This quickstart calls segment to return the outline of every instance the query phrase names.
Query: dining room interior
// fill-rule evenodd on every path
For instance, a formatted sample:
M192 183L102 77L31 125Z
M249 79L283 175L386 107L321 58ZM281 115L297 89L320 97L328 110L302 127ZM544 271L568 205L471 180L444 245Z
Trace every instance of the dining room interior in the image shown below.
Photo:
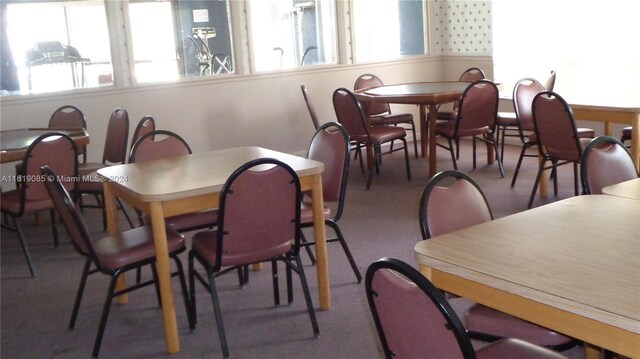
M364 276L370 264L383 257L395 257L422 271L434 284L448 286L437 265L415 246L423 240L420 225L420 197L429 179L439 172L456 168L473 178L486 196L493 222L587 194L579 157L569 165L555 167L559 159L532 144L525 158L517 121L511 136L500 137L500 126L474 133L488 144L458 132L457 124L471 113L469 84L495 86L495 103L486 114L494 119L528 110L514 108L517 80L532 79L547 87L550 73L554 80L549 97L569 107L575 139L585 127L591 137L624 139L618 153L625 160L624 186L598 191L640 212L637 200L640 159L640 89L639 52L618 34L632 32L630 17L640 5L616 0L611 4L587 4L575 27L585 30L568 36L559 22L575 10L575 5L535 2L432 0L381 1L370 7L365 0L267 1L29 1L2 1L2 90L0 94L0 128L2 132L2 162L3 224L0 245L1 313L0 356L10 358L35 357L73 358L90 356L110 279L89 275L73 331L67 326L85 261L58 214L57 244L53 246L49 214L15 214L6 194L22 191L19 176L29 144L44 132L62 131L75 143L77 179L94 181L99 190L81 195L81 214L91 239L112 236L146 223L151 237L170 240L173 229L184 236L185 248L192 249L194 235L224 223L217 205L231 172L245 162L263 156L282 159L301 179L302 194L314 199L303 237L315 242L298 249L320 334L311 331L303 283L293 280L293 303L273 305L273 279L279 276L282 295L289 286L285 263L276 276L268 262L215 278L230 357L387 358L365 292ZM210 283L196 288L196 311L182 304L181 284L170 273L177 268L156 240L155 254L163 254L151 271L145 267L139 276L157 287L128 292L126 300L113 299L100 349L100 357L153 358L157 357L196 358L224 357ZM352 131L340 117L334 94L341 88L352 93L365 128L371 127L369 109L380 102L406 117L399 123L378 124L402 133L402 141L372 143L368 129L361 149L350 143L339 228L349 248L330 242L335 227L324 225L321 172L329 170L306 155L319 126L335 121ZM597 303L554 294L579 309L574 321L593 329L588 334L539 318L505 305L504 312L579 338L570 345L550 347L568 358L640 357L640 312L604 314ZM168 135L178 137L188 150L178 160L149 149L152 161L130 160L134 144L161 142ZM559 305L534 283L513 289L506 279L495 286L543 305L535 309L548 314ZM110 121L120 108L127 117L123 160L105 160L113 140ZM453 285L445 296L462 320L476 301L491 306L491 298L469 295ZM84 128L50 125L53 111L69 104L80 110L86 121ZM629 229L620 241L640 251L640 223L619 215ZM50 38L39 38L41 31L18 22L26 16L54 28L67 23ZM543 16L552 24L549 37L523 28L522 19L537 21ZM178 229L172 220L205 210L205 224ZM353 85L363 74L375 74L384 84L359 89ZM20 217L21 236L26 239L29 256L9 224L14 214ZM479 82L462 79L466 69L479 69L484 79ZM631 263L625 281L640 279L640 265ZM474 351L489 345L486 337L471 337ZM585 59L586 44L608 54ZM604 327L623 331L615 338L598 334ZM188 250L177 254L188 276ZM97 29L90 39L79 34L92 25ZM541 112L528 98L531 119ZM139 283L133 270L126 275L127 284ZM540 172L539 164L546 159L551 168ZM136 124L153 124L138 134ZM577 147L583 150L591 139L584 139ZM393 17L379 27L379 17ZM43 10L59 20L44 19ZM540 134L532 126L526 136ZM596 306L595 319L586 313ZM480 269L468 276L484 276ZM80 174L91 163L97 167ZM449 222L459 213L447 213ZM613 289L609 301L621 292Z

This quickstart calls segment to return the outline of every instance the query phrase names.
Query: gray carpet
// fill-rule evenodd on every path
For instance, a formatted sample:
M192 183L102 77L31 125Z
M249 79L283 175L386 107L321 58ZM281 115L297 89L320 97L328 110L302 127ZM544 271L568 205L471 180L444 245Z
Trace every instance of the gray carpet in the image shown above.
M30 215L23 224L38 275L31 279L15 234L2 228L1 255L1 358L86 358L90 356L108 284L106 276L97 274L89 278L75 330L67 329L74 298L84 261L74 250L62 228L61 245L54 249L49 224L35 225ZM231 358L382 358L380 348L364 293L364 283L359 285L338 243L329 245L332 310L317 312L321 335L314 339L299 283L294 281L295 302L290 306L274 307L269 270L251 272L249 285L241 289L237 285L237 277L232 274L217 280ZM411 157L412 181L406 179L402 151L384 157L380 174L375 176L370 191L365 190L365 180L356 161L352 161L344 216L339 222L363 276L369 263L384 256L396 257L415 265L412 248L421 239L418 224L418 202L426 177L428 161ZM161 314L153 288L149 287L130 294L128 305L113 304L101 349L101 358L153 358L166 356ZM500 217L525 209L537 168L536 159L526 158L515 188L509 186L520 147L507 146L505 160L506 176L500 179L497 164L487 166L484 147L479 149L477 170L472 171L470 142L463 142L459 167L477 180L486 193L495 216ZM210 297L201 286L197 286L198 326L193 332L189 330L178 282L173 281L181 350L171 358L222 358ZM538 197L534 206L573 196L572 168L566 166L560 172L560 194L543 200ZM85 216L95 236L103 235L99 211L88 209ZM303 253L314 304L318 301L315 269ZM438 166L440 170L453 168L447 151L438 149ZM581 357L579 346L566 353L572 357ZM455 304L460 311L465 307L464 301ZM186 252L182 262L186 269ZM283 282L281 298L285 295ZM128 227L123 220L121 228ZM148 269L143 275L150 277Z

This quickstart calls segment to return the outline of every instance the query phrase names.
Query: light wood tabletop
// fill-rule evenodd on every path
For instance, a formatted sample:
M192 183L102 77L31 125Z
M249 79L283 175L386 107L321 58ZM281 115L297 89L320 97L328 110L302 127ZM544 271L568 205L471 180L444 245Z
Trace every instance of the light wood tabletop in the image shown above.
M420 106L420 131L421 151L422 157L426 157L428 151L429 159L429 175L430 177L436 174L436 135L435 125L438 108L441 104L458 101L469 84L468 82L455 82L427 82L389 85L356 91L354 93L359 100L366 105L362 107L367 112L367 103L372 102L394 103L401 104L415 104Z
M602 190L603 194L616 196L628 198L638 200L640 200L640 178L634 179L620 183L605 187Z
M232 172L245 163L254 159L266 157L277 159L291 166L299 176L302 190L310 192L312 197L319 297L321 310L330 309L330 296L326 236L323 212L322 180L321 175L324 169L323 163L288 154L257 147L239 147L221 150L123 165L111 166L98 170L98 174L104 181L104 194L109 232L113 235L119 231L117 218L115 197L119 197L134 207L150 215L157 258L157 269L161 295L164 326L168 353L175 353L180 350L172 288L168 252L166 240L165 218L176 215L218 207L220 190ZM121 302L126 302L126 298L121 298Z
M6 130L0 131L0 163L14 162L22 160L27 149L36 138L43 134L53 132L60 132L68 134L74 141L78 147L89 144L89 134L82 128L26 128L22 129Z
M441 289L473 300L493 308L577 338L587 343L585 357L596 357L598 348L605 348L633 358L640 358L640 201L605 195L591 195L574 197L423 241L415 246L415 256L422 272Z

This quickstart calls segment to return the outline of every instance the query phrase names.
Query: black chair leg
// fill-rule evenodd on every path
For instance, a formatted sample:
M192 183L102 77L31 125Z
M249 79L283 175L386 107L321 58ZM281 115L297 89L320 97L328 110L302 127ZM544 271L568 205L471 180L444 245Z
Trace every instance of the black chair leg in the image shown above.
M54 248L57 248L59 245L59 240L57 228L55 210L52 208L50 211L51 222L53 238L54 238Z
M359 284L362 280L362 276L356 264L351 252L337 223L333 221L329 221L325 223L327 223L335 232L338 240L342 246L345 253Z
M113 275L110 282L106 300L105 301L99 325L98 331L95 342L92 355L95 358L97 358L99 353L100 348L110 309L113 297L115 290L116 283L119 273Z
M157 269L155 263L151 263L150 265L151 267L156 295L159 308L160 307L162 307L162 304L160 291L158 278Z
M300 278L307 307L315 337L319 337L319 329L316 317L315 312L311 298L309 289L308 285L300 257L295 255L296 264L297 268L297 272Z
M18 236L19 242L28 265L29 270L32 277L35 277L36 275L31 256L26 243L22 229L17 218L12 216L13 224L14 228Z
M194 255L190 252L188 256L188 265L189 287L189 292L191 308L191 314L192 318L189 322L191 330L195 329L195 326L197 322L196 308L195 287L195 278L194 259Z
M402 138L401 140L402 140L404 147L405 156L405 160L407 176L408 180L411 180L411 174L409 161L409 157L407 144L406 139Z
M520 168L526 151L527 147L526 145L523 145L521 151L517 164L511 183L511 184L512 189L515 185Z
M287 295L288 304L290 304L294 301L293 294L292 273L292 268L288 265L286 267ZM287 260L284 262L287 263L287 261L291 261L291 257L287 254ZM299 258L299 256L296 257Z
M416 159L419 157L418 152L418 145L416 135L415 123L412 120L411 124L413 137L414 150L414 154Z
M277 265L277 261L273 260L271 261L272 269L272 279L274 298L274 306L278 306L280 304L279 287L278 272Z
M89 274L90 268L92 261L91 259L86 259L85 264L80 282L78 288L75 300L69 325L69 329L74 329L79 309L83 295L84 290L87 278Z
M117 204L120 210L122 210L123 213L128 223L132 229L135 228L132 221L127 212L120 198L116 197L117 201Z
M546 163L546 159L540 164L539 168L538 173L534 182L534 184L530 198L528 204L528 208L529 210L532 206L537 189L541 176L544 171L544 164Z
M314 265L316 264L316 260L314 255L309 245L304 245L305 248L307 253L310 258L312 265ZM309 243L304 234L301 231L301 242L307 244Z
M447 138L450 152L452 160L453 165L455 170L459 169L458 168L457 165L456 156L454 153L453 143L451 139L449 138Z
M498 155L498 149L496 137L492 134L491 135L491 141L494 148L494 150L496 154L498 164L501 177L502 178L504 178L504 167L502 161L502 157Z
M177 272L179 279L187 316L190 328L194 326L192 322L193 318L191 311L192 306L189 297L189 293L186 282L183 266L178 256L174 254L173 258L176 264Z
M209 283L211 291L211 296L214 309L214 313L216 318L216 322L224 358L229 358L229 353L223 321L221 310L214 278L215 277L213 273L208 271Z

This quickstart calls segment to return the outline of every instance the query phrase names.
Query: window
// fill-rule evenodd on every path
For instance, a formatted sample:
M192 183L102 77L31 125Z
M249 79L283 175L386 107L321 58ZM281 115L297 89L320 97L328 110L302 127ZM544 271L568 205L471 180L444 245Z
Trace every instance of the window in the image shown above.
M615 89L615 93L638 93L638 83L640 83L640 48L632 35L637 33L637 15L640 11L640 2L613 0L599 6L594 3L577 3L565 1L549 2L516 2L505 0L493 0L494 76L496 81L504 83L506 88L512 89L516 81L525 77L532 77L543 81L552 69L557 72L557 80L554 90L569 100L573 94L583 95L585 90L596 91L602 96L608 89Z
M13 3L3 4L3 15L7 18L2 31L6 33L9 46L2 48L2 56L14 61L16 74L16 83L9 84L4 81L2 90L16 90L22 93L37 93L88 87L100 86L99 75L111 73L111 61L108 30L103 1L94 0L80 1L36 3ZM7 75L3 66L3 78Z
M355 54L356 62L376 61L396 58L411 55L425 55L426 44L425 39L426 35L425 10L426 3L421 0L353 0L353 19Z
M252 45L256 71L265 71L286 68L291 68L313 64L336 63L337 56L336 43L335 1L327 0L303 1L299 0L263 0L250 2Z

